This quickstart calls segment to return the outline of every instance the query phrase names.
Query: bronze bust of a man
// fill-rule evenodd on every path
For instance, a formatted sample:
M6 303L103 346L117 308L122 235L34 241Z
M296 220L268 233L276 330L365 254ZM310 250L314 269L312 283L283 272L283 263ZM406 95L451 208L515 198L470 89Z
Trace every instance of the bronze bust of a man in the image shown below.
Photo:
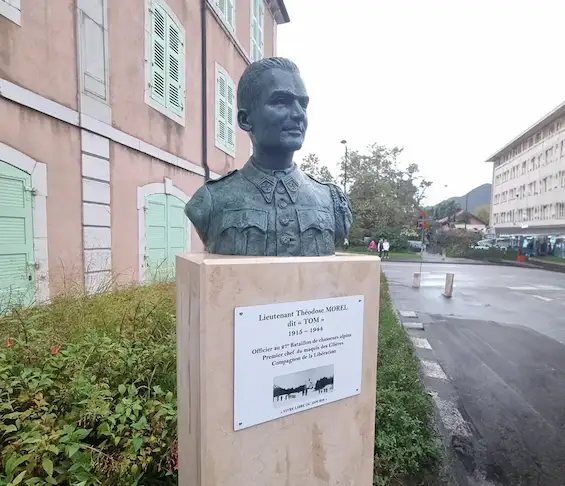
M336 184L320 182L300 170L293 161L293 154L302 147L307 126L307 110L309 99L297 66L288 59L273 57L254 62L244 72L239 83L237 93L238 112L237 117L239 127L249 133L253 146L253 155L242 169L233 171L216 180L206 182L186 205L185 212L210 253L233 255L262 256L311 256L334 255L336 245L341 245L349 232L352 216L347 197Z

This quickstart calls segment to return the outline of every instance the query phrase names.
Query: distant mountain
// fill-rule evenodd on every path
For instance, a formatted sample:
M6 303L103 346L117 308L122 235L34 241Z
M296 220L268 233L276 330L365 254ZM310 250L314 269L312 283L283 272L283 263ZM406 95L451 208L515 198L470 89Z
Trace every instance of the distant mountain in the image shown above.
M467 206L467 210L472 213L475 213L478 208L491 203L491 196L492 184L486 183L475 188L468 193ZM456 201L462 209L466 209L466 200L467 194L462 196L449 198L439 204L445 203L451 201Z

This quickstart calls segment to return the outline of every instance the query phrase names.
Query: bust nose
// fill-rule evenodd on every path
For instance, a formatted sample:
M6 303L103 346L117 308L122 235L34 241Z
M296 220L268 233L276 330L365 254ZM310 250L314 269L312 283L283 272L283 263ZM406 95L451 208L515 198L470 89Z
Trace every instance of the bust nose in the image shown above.
M293 106L292 104L291 118L296 121L300 121L304 120L306 114L305 110L302 106L299 101L294 101Z

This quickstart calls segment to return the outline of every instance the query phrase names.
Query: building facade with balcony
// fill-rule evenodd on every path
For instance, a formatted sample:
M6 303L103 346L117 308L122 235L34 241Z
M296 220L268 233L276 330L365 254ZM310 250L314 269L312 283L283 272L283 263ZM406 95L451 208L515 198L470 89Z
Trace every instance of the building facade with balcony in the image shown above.
M109 281L144 282L174 268L174 255L181 251L203 251L203 246L183 212L184 205L205 180L243 166L250 154L250 141L246 133L236 128L236 85L248 63L276 53L277 26L290 21L283 0L25 0L0 0L0 302L16 297L28 301L45 301L70 282L82 284L88 292L100 289Z
M492 197L491 204L491 225L497 235L528 235L534 237L548 237L554 241L564 240L558 237L565 235L565 103L563 103L507 144L486 161L493 163Z

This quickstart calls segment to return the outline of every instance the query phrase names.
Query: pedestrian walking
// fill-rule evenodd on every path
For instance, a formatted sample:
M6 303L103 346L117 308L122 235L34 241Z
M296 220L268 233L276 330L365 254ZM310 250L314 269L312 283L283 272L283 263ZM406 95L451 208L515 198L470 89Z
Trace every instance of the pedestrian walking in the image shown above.
M389 259L389 254L390 244L386 238L383 242L382 246L384 254L384 259Z
M377 248L377 246L374 240L371 240L371 241L368 246L368 251L371 252L375 251Z
M378 244L378 249L379 257L381 257L382 259L383 253L383 238L380 238Z

